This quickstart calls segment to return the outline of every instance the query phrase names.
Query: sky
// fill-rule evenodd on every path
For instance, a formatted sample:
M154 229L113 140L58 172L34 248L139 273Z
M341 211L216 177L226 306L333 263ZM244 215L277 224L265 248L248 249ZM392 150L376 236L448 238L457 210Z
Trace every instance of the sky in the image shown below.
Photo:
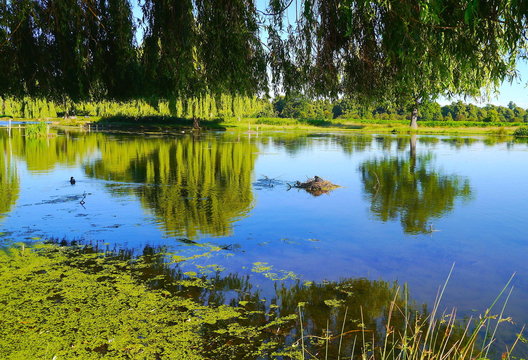
M442 105L450 104L450 103L459 99L467 103L471 103L479 106L483 106L487 104L491 104L505 106L512 100L516 105L526 109L528 109L528 60L520 60L517 67L518 76L512 82L506 81L497 89L497 93L490 96L490 99L481 100L468 98L467 99L459 98L451 99L441 98L436 101Z
M496 98L491 100L490 103L506 106L510 100L512 101L522 108L528 108L528 89L527 85L528 81L528 61L524 60L524 61L519 62L517 69L519 76L519 78L515 80L511 83L507 82L503 83L499 90L499 94Z
M506 81L498 88L496 94L492 95L490 99L483 99L485 100L467 98L467 99L460 98L463 101L467 103L472 103L478 106L483 106L489 103L491 104L505 106L512 100L517 105L528 110L528 60L519 61L517 69L518 75L512 82ZM142 16L141 11L136 2L132 1L133 6L134 16L138 19ZM442 105L448 104L459 99L459 98L449 99L442 97L436 101ZM265 8L265 4L268 0L257 0L257 8ZM138 34L136 35L139 40L144 35L142 29L138 29ZM293 12L290 16L295 17Z

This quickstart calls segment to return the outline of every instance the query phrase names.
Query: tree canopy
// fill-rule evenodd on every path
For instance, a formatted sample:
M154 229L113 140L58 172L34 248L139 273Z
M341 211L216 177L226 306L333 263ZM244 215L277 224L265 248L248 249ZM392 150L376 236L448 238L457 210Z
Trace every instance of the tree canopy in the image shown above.
M139 0L142 18L134 19L132 0L0 0L0 95L27 95L79 99L110 98L184 97L210 93L250 94L267 93L269 83L278 91L288 93L294 91L313 97L338 97L345 94L362 102L375 100L409 105L409 110L440 95L478 95L484 89L492 87L514 74L516 59L526 54L528 3L516 0L427 0L423 1L393 0L270 0L267 9L258 9L254 0Z

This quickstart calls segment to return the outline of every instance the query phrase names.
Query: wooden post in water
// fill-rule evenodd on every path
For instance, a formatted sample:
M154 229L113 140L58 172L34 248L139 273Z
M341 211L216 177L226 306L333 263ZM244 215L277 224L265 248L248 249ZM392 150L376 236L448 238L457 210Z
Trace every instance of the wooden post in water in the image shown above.
M13 120L9 119L8 124L8 136L11 137L11 133L12 121Z

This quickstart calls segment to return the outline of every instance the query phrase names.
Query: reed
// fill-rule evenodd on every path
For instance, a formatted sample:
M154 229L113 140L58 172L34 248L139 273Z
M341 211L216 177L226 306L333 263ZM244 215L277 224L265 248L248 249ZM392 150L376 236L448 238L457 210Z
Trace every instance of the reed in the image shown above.
M301 351L303 359L331 359L392 360L457 360L490 359L493 346L496 342L500 324L511 321L505 314L505 309L512 291L511 283L513 279L513 275L490 306L480 316L463 320L457 319L457 309L440 312L442 299L453 270L452 268L444 284L440 287L430 313L424 317L409 305L406 286L403 290L403 303L400 294L401 289L397 288L395 296L387 308L387 314L382 338L377 340L374 335L378 329L368 329L364 326L363 309L360 309L359 329L348 330L345 326L348 307L345 312L340 334L334 336L328 332L328 325L325 333L321 336L308 334L305 326L302 332ZM514 359L511 354L522 339L523 327L512 345L501 353L500 358L504 360ZM356 333L346 354L343 350L343 336ZM338 350L332 356L328 353L333 341ZM324 340L311 348L309 340ZM313 349L324 346L324 350ZM493 312L500 305L498 313Z

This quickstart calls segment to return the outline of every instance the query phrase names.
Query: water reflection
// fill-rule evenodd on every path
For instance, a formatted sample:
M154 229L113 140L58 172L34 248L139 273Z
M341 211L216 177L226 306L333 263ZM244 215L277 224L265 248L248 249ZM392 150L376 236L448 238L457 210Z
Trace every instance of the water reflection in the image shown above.
M6 133L0 131L0 212L0 219L4 217L9 212L16 202L19 196L20 188L20 182L14 160L13 159L13 148L10 137L9 139Z
M81 161L96 151L97 147L97 140L103 138L104 134L99 134L76 132L61 132L60 134L54 133L47 137L24 137L16 130L10 138L11 148L14 155L24 160L27 165L28 170L32 172L48 172L53 170L56 166L61 165L69 167L74 167Z
M471 198L471 188L468 180L455 175L442 174L439 169L435 169L431 154L427 155L416 155L416 137L409 138L409 158L387 157L365 161L360 167L364 187L364 191L371 203L370 209L377 218L383 221L399 219L405 232L411 234L428 233L434 231L431 219L440 217L453 210L456 199L467 200Z
M85 172L90 177L122 183L134 183L140 185L124 189L137 195L145 208L153 211L168 234L195 239L200 233L221 236L229 235L233 221L247 214L253 203L251 183L252 173L258 148L247 141L233 142L221 141L214 136L202 138L184 137L173 139L158 139L132 138L125 141L101 141L97 143L102 158L85 166Z

